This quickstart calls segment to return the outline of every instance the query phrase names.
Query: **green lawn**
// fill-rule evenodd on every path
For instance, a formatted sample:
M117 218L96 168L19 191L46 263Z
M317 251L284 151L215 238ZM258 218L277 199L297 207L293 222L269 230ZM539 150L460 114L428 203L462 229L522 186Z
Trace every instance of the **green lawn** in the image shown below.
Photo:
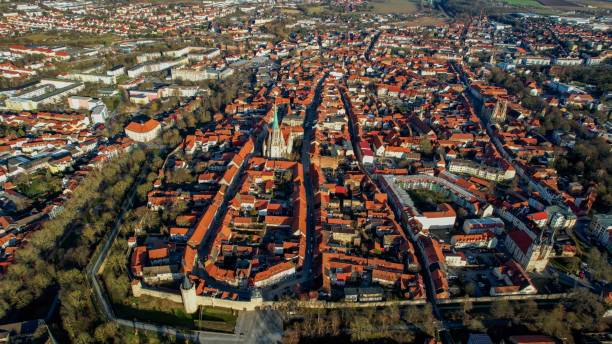
M324 6L310 6L306 8L306 14L309 15L317 15L322 13L326 11L328 9Z
M543 5L536 0L503 0L510 5L514 6L523 7L535 7L540 8L544 7Z
M131 306L123 304L115 304L114 307L118 316L125 319L135 319L160 324L164 324L189 329L194 328L193 318L182 309L182 306L165 308L164 310L157 309L141 308L137 305L135 306ZM139 298L149 298L144 295Z
M111 34L101 34L103 35L69 32L36 32L13 38L0 40L0 43L11 44L16 40L23 44L46 44L44 45L60 44L72 46L82 46L102 44L109 45L122 39L121 37Z
M231 309L207 307L200 307L199 311L194 314L194 324L200 329L205 329L214 331L229 332L233 332L236 324L236 317Z
M164 324L187 329L195 329L230 333L234 331L237 317L231 309L220 308L216 307L201 307L195 314L187 314L184 310L183 305L168 301L148 296L142 296L138 298L129 296L121 303L115 302L114 307L115 311L119 317L126 319L133 319L160 324Z
M418 0L375 0L368 3L373 6L375 12L383 14L397 13L400 14L415 14L418 10L418 5L417 7Z

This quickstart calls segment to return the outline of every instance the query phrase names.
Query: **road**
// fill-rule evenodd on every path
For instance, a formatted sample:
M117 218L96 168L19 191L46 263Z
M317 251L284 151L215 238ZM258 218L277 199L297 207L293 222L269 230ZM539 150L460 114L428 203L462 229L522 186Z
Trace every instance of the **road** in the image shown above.
M301 159L302 166L304 173L304 183L307 201L307 218L306 253L304 259L304 263L302 271L302 276L312 277L312 270L314 255L314 250L316 246L315 220L314 215L315 211L314 206L315 201L311 175L310 170L311 166L310 157L311 145L314 138L314 133L313 128L317 109L321 101L321 93L322 85L327 75L324 75L318 83L315 90L315 96L313 101L307 109L303 127L304 129L304 134L302 146ZM309 278L309 282L312 282L312 278Z
M370 166L364 166L359 147L359 142L360 140L356 132L355 127L350 99L344 87L341 87L341 96L349 121L349 132L351 141L358 158L357 160L360 167L367 177L380 188L376 180L372 174ZM445 328L442 315L437 305L435 294L433 292L434 288L432 279L428 269L424 267L423 271L425 280L427 284L426 291L427 299L432 306L432 310L433 314L436 319L436 327L438 328L440 337L444 343L452 344L453 342L449 332ZM417 244L415 247L421 266L426 267L424 256L421 247ZM370 58L370 52L374 47L379 35L376 35L372 41L365 54L364 54L369 61ZM405 231L410 229L404 228Z
M243 343L263 344L272 343L277 343L281 342L283 330L283 321L279 312L274 310L263 310L259 311L249 311L241 312L237 320L235 333Z
M315 91L315 96L312 102L307 109L303 126L304 132L301 155L301 161L304 177L304 184L307 201L307 212L306 223L307 227L306 238L306 251L302 268L298 274L299 278L285 281L261 291L264 298L269 300L279 296L287 289L299 283L307 289L313 288L313 271L314 251L317 244L317 237L315 229L316 220L314 216L316 212L314 205L315 201L312 180L310 170L311 166L310 157L311 144L314 139L314 132L313 127L315 123L317 109L321 101L321 92L323 83L327 76L326 73L318 82Z

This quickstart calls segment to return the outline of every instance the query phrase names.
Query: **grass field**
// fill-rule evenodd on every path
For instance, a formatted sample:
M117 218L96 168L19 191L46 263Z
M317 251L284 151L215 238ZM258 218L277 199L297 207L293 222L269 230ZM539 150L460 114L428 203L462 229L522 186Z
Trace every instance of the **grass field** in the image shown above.
M138 298L132 297L128 297L124 303L115 303L114 306L117 315L125 319L135 319L160 324L165 324L187 329L196 329L223 332L233 332L235 327L237 318L230 309L207 307L201 307L195 314L187 314L182 305L165 300L154 298L147 296L142 296Z
M404 14L413 14L417 13L418 9L418 0L376 0L368 2L373 7L375 12L383 14L389 14L393 13Z
M236 317L230 309L206 307L200 307L199 311L194 314L194 323L197 328L225 332L233 332L236 324Z
M14 38L6 42L12 44L16 38L19 42L27 44L44 44L48 45L57 44L73 46L82 46L103 44L108 45L121 40L122 38L118 36L110 34L105 34L101 35L80 33L66 32L37 32ZM4 42L3 39L0 43Z
M306 14L309 15L317 15L322 13L326 11L326 7L324 6L310 6L306 8Z
M536 0L503 0L510 5L514 6L523 7L544 7L541 3Z
M573 0L574 3L585 6L590 6L598 8L607 9L612 9L612 1L600 0Z

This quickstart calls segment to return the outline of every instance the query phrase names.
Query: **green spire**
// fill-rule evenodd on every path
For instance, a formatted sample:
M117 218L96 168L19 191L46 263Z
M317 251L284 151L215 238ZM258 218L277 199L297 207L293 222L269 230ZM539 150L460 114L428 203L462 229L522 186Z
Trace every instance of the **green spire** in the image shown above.
M274 108L274 112L273 125L273 129L275 130L279 129L278 111L277 105L275 103Z

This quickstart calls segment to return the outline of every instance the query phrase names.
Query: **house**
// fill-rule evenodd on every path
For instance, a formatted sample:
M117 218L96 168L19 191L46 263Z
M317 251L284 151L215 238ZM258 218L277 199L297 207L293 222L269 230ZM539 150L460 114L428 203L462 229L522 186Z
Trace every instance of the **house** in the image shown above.
M131 139L137 142L149 142L153 140L159 136L161 132L161 123L154 119L149 119L142 122L131 122L126 126L125 131L126 135Z

